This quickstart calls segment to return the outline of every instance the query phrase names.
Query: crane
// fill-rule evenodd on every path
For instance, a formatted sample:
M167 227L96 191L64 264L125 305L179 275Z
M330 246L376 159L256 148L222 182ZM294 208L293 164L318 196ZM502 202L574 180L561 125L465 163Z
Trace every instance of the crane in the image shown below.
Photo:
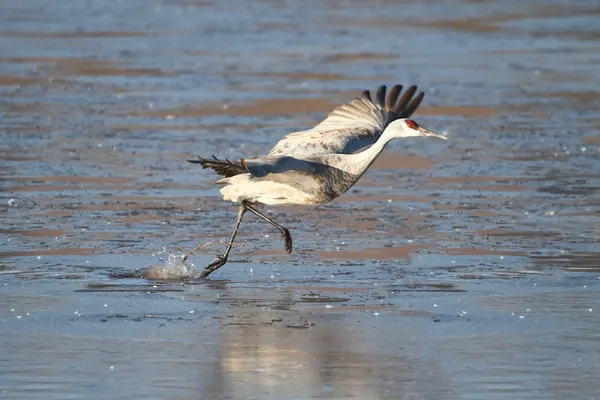
M233 232L224 253L207 266L198 276L203 278L223 266L227 261L245 212L250 212L278 229L283 236L285 249L289 254L292 250L292 239L289 230L268 217L259 210L261 205L281 205L298 204L315 206L327 203L341 195L353 186L375 161L390 140L411 137L429 137L447 140L445 136L429 131L410 118L419 106L424 96L423 91L415 96L417 86L411 86L402 94L402 85L394 85L386 98L386 85L378 87L374 102L368 90L363 91L362 95L334 109L327 118L312 129L288 134L278 141L267 156L245 159L236 162L225 159L199 157L188 161L212 169L223 177L215 183L223 185L220 191L224 199L239 204L239 209ZM182 258L183 262L193 253L193 249Z

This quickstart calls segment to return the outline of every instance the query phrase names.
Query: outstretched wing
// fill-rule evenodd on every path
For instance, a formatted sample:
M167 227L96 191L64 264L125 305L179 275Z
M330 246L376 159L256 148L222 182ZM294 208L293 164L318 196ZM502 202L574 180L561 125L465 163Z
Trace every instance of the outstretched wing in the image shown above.
M378 88L374 102L368 90L364 91L362 96L338 107L331 112L326 119L312 129L289 134L281 139L270 152L269 155L292 155L296 157L305 157L317 154L328 153L351 154L362 148L373 144L380 136L385 128L396 119L410 117L419 106L424 96L423 91L415 96L417 86L410 86L402 95L402 85L395 85L390 91L386 100L386 86L384 85Z
M213 169L216 173L227 178L242 174L249 174L252 178L261 180L265 179L275 182L284 183L296 188L304 190L315 188L318 184L315 179L317 174L321 173L327 166L314 162L283 155L284 156L267 156L245 160L241 158L239 163L230 161L229 159L221 160L212 155L212 159L199 157L193 160L187 160L191 163L200 164L204 169L207 168ZM221 179L216 183L226 183L228 179Z
M225 177L216 182L224 184L230 182L229 178L242 174L248 175L251 179L261 181L268 181L282 183L305 192L318 188L319 184L317 176L325 170L327 166L311 161L298 159L288 156L267 156L245 160L241 158L239 163L230 161L229 159L221 160L213 156L212 159L199 157L194 160L188 160L188 162L199 164L204 168L208 168L213 169L216 173Z
M281 156L267 156L244 160L244 159L241 160L242 164L253 177L258 178L262 178L272 174L286 174L292 172L314 175L318 173L324 166L314 162L307 160L298 159L290 156L283 155Z
M218 174L227 177L231 177L240 174L249 172L243 165L235 163L227 159L223 160L217 159L213 154L212 159L199 157L194 160L187 160L188 162L193 163L200 164L204 170L206 168L211 168Z

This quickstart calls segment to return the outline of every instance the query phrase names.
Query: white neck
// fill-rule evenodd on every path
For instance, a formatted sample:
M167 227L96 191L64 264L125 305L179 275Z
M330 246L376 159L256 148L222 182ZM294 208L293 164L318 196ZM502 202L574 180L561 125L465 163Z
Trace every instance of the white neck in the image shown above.
M346 155L342 154L337 156L339 161L336 160L338 165L330 165L355 175L362 176L370 166L371 166L381 153L389 141L393 139L393 135L388 132L384 131L378 140L369 148L359 153Z

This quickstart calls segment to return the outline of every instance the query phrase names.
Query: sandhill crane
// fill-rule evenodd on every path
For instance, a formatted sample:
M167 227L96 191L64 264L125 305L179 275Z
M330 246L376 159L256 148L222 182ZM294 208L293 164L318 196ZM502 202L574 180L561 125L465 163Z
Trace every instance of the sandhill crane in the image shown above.
M286 252L292 252L292 238L288 230L259 211L258 206L291 204L318 205L327 203L344 193L355 184L378 157L388 142L393 139L420 136L446 139L446 137L419 126L414 120L408 119L419 106L424 96L423 91L415 97L416 86L409 87L400 98L402 85L394 85L386 99L386 86L379 86L376 95L376 102L372 101L369 91L364 91L361 97L335 108L326 119L312 129L289 134L281 139L267 156L233 162L227 159L223 160L198 157L188 162L201 164L203 168L210 168L224 177L216 182L225 185L220 191L225 199L239 204L239 211L233 232L223 255L218 257L197 276L204 278L226 263L244 214L249 211L277 228L283 236ZM183 256L183 262L192 254L193 250Z

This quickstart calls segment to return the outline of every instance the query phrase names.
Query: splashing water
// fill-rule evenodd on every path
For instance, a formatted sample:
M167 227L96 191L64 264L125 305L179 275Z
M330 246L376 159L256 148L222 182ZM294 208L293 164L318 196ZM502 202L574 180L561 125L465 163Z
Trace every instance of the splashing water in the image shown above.
M164 266L150 266L145 273L145 277L148 279L165 280L176 280L190 278L194 276L193 270L194 264L182 261L181 255L169 254L166 262Z

